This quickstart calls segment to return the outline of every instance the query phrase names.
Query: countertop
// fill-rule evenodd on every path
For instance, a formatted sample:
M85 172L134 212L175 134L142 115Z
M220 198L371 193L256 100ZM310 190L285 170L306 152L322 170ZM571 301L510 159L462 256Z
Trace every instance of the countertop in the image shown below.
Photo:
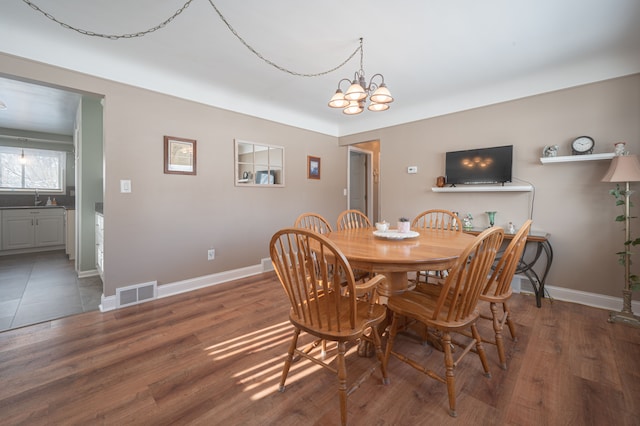
M43 209L62 208L68 210L75 210L75 206L71 206L53 205L48 206L44 205L46 206L4 206L0 207L0 210L17 209Z

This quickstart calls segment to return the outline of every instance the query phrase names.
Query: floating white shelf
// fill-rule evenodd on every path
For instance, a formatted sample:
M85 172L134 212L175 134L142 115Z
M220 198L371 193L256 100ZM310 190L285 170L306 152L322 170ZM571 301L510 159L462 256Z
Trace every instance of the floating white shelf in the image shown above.
M507 184L503 185L497 184L495 185L462 185L454 187L433 187L431 188L433 192L445 192L449 193L460 192L531 192L533 188L531 185L519 185Z
M614 158L614 153L612 152L610 153L591 154L583 155L560 156L554 157L543 157L539 159L542 164L554 163L573 162L586 161L605 160Z

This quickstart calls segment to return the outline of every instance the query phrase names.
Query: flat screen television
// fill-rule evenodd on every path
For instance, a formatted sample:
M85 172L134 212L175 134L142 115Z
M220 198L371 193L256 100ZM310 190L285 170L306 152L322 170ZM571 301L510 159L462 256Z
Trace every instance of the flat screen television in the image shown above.
M447 152L445 169L446 183L450 185L463 184L486 184L512 182L512 163L513 145L459 151Z

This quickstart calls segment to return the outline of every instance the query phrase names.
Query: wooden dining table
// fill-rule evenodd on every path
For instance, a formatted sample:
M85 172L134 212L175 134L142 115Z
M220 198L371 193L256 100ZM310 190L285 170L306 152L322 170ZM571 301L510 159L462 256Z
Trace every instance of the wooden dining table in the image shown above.
M328 233L327 237L336 244L348 260L352 268L383 274L387 277L386 283L378 289L379 295L386 297L402 293L408 289L408 272L412 272L424 270L441 270L448 269L453 265L460 254L475 237L466 233L443 230L432 230L412 229L417 235L411 238L399 239L392 239L374 235L375 228L360 228L335 231Z

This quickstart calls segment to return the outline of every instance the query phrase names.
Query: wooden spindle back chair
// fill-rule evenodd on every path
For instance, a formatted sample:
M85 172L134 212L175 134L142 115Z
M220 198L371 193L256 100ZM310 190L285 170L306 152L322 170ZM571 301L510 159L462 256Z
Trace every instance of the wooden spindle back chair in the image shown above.
M327 234L333 230L329 222L322 216L318 214L309 212L299 215L295 222L294 227L301 228L309 229L321 234Z
M486 376L490 377L489 369L481 338L475 325L479 317L478 302L480 294L486 283L490 270L503 239L504 231L498 227L493 227L484 231L474 239L461 254L436 295L425 293L415 290L392 296L388 300L388 309L394 313L385 354L384 365L386 369L391 355L410 365L428 376L447 385L449 404L449 415L456 417L455 382L455 368L465 355L475 347L475 351L479 356ZM399 329L405 318L419 322L426 326L433 338L441 344L444 354L445 376L394 350L394 343ZM451 333L460 333L466 329L470 331L471 338L465 344L452 339ZM460 345L464 350L456 352L457 360L453 358L452 344Z
M460 218L451 211L442 209L433 209L422 212L413 219L411 227L421 229L435 229L448 230L462 232L463 227Z
M301 228L285 228L275 233L270 242L270 254L274 268L290 303L289 320L295 329L283 370L280 386L280 392L285 391L285 382L294 356L302 356L324 367L337 374L342 425L347 423L347 396L354 390L372 373L373 369L368 370L348 388L345 358L348 342L356 343L361 339L372 342L381 366L383 382L386 382L386 373L382 363L382 352L379 326L386 317L386 308L376 303L376 286L385 279L381 274L363 284L356 284L352 270L347 260L337 246L323 235ZM337 341L337 368L312 355L312 350L323 341ZM298 337L302 330L318 339L304 349L298 349ZM366 292L370 293L367 301L357 298Z
M373 227L370 221L366 215L358 210L344 210L338 217L337 222L337 229L339 230L350 229L369 228Z
M511 283L525 248L528 235L533 221L527 220L518 231L504 251L485 286L480 296L480 300L489 303L491 313L491 317L482 315L482 318L489 319L493 322L495 340L486 342L496 345L498 352L501 367L506 370L506 358L502 333L505 322L508 325L511 336L514 340L516 339L515 328L508 305L508 301L512 294ZM499 312L498 304L502 306L502 313Z
M442 209L431 209L422 212L413 219L411 227L420 230L431 229L448 230L446 231L462 232L463 228L460 218L451 211ZM436 281L446 277L447 271L416 271L416 285L420 282L422 277L424 277L424 282L428 282L430 278Z

